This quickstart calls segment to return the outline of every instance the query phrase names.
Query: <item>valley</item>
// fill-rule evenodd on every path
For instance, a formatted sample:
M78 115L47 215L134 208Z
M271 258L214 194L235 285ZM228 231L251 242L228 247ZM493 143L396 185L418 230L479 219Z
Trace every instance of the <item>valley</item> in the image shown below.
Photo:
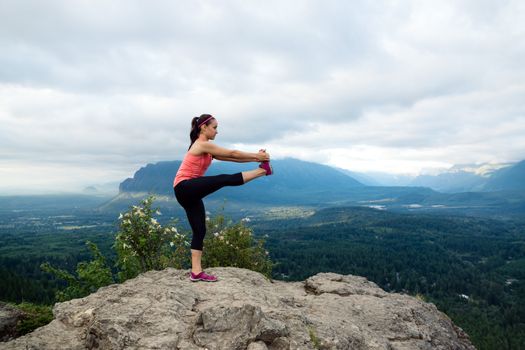
M231 208L227 202L210 210L209 215L223 214L236 220L244 219L258 237L266 237L266 247L274 264L273 279L302 280L316 273L326 271L363 276L390 292L407 293L434 303L468 333L479 349L491 349L506 344L523 344L525 332L525 273L525 219L501 219L445 214L425 214L423 207L412 206L401 211L372 209L366 206L388 205L388 199L356 206L320 207L309 206L244 207L242 212ZM97 244L112 266L115 256L112 246L118 227L118 212L108 212L95 208L72 206L67 209L57 204L55 210L49 206L23 209L15 208L1 211L0 242L0 271L3 282L0 288L0 300L14 302L29 301L41 304L53 304L55 292L65 286L63 282L41 271L40 266L44 261L72 272L79 262L92 259L85 243L89 240ZM162 224L178 218L181 230L188 230L182 215L165 207L158 219Z

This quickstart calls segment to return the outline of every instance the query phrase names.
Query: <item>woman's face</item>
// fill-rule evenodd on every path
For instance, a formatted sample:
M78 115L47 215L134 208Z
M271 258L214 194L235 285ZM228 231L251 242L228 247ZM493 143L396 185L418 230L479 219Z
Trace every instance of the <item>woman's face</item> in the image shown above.
M212 119L210 123L211 124L206 125L201 128L202 132L208 139L213 140L215 139L215 137L218 133L217 129L218 127L218 123L216 119Z

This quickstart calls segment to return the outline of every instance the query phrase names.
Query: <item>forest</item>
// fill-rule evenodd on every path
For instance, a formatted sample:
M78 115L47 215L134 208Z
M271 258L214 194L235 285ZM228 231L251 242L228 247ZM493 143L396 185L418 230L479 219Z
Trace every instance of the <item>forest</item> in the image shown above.
M255 231L268 236L267 247L276 265L273 271L275 277L287 280L302 280L318 272L326 271L364 276L387 291L416 295L434 304L470 335L471 339L478 349L520 349L525 347L525 226L523 222L464 217L425 215L396 214L361 208L333 208L322 210L307 220L266 223L261 223Z
M396 213L361 207L337 207L318 210L309 215L293 218L253 217L249 224L255 235L265 238L267 249L274 264L272 275L276 279L295 281L326 271L364 276L389 292L407 293L433 303L469 334L472 341L478 349L525 349L525 222L521 220L501 220L463 216ZM0 231L0 273L2 277L0 300L17 303L26 302L53 305L56 291L65 287L64 282L41 270L40 265L45 262L73 272L78 262L90 260L90 255L85 243L88 240L96 243L109 261L114 261L115 255L111 248L117 229L117 219L115 215L82 211L60 213L41 210L37 212L2 212ZM164 216L164 222L172 219Z

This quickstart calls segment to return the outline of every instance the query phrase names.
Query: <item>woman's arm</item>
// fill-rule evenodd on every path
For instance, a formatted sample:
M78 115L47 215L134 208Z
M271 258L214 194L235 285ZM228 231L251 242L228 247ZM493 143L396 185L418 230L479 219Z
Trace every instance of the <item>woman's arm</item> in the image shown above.
M237 162L240 163L251 162L255 161L253 159L251 160L242 160L229 157L213 156L213 158L218 160L225 161Z
M243 159L239 158L227 157L217 156L213 156L213 158L223 161L228 161L242 163L248 162L252 162L254 161L250 158ZM269 156L266 152L265 150L260 150L258 154L256 155L262 155L263 157L268 156L267 158L269 161ZM259 157L259 159L264 159L261 157ZM256 160L259 162L262 160Z
M236 150L231 150L224 148L218 146L210 142L199 142L197 146L197 150L202 152L211 154L215 159L227 161L240 162L259 162L266 161L270 159L269 155L265 152L252 153L244 152Z

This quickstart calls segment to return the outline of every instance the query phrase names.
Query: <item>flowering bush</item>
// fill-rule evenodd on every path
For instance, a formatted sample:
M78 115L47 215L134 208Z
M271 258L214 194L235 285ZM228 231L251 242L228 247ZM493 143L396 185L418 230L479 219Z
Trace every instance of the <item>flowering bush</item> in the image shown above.
M120 269L119 280L123 281L136 276L140 273L150 270L160 270L167 267L184 268L188 266L190 253L188 235L180 232L174 225L163 227L152 215L161 215L160 211L151 208L155 197L151 196L142 201L142 205L134 206L127 212L119 215L119 231L116 237L114 247L117 253L117 265Z
M153 215L162 215L158 209L151 209L155 197L151 196L141 202L139 206L132 206L129 211L119 215L119 230L115 238L114 248L117 254L118 277L120 282L135 277L139 274L153 269L160 270L170 266L179 269L188 268L190 264L190 234L186 232L181 232L175 227L176 221L164 228ZM245 225L251 220L246 218L237 223L227 222L223 215L218 215L211 219L207 217L207 232L203 257L203 265L207 267L228 266L244 268L259 272L270 278L272 265L268 253L264 248L264 240L254 238L252 230ZM103 286L113 283L113 277L110 269L107 265L104 257L94 243L87 242L94 258L91 262L80 262L77 267L77 276L72 275L66 271L54 267L47 263L42 264L41 268L45 271L53 274L68 283L68 287L63 291L58 291L56 297L60 302L88 295Z
M264 248L264 239L256 239L253 235L252 230L244 223L250 222L250 218L245 218L235 224L231 221L227 222L223 215L218 215L213 218L208 218L207 223L207 234L205 239L204 250L202 258L204 267L228 266L244 268L259 272L270 278L272 269L272 263L269 257L269 253Z

